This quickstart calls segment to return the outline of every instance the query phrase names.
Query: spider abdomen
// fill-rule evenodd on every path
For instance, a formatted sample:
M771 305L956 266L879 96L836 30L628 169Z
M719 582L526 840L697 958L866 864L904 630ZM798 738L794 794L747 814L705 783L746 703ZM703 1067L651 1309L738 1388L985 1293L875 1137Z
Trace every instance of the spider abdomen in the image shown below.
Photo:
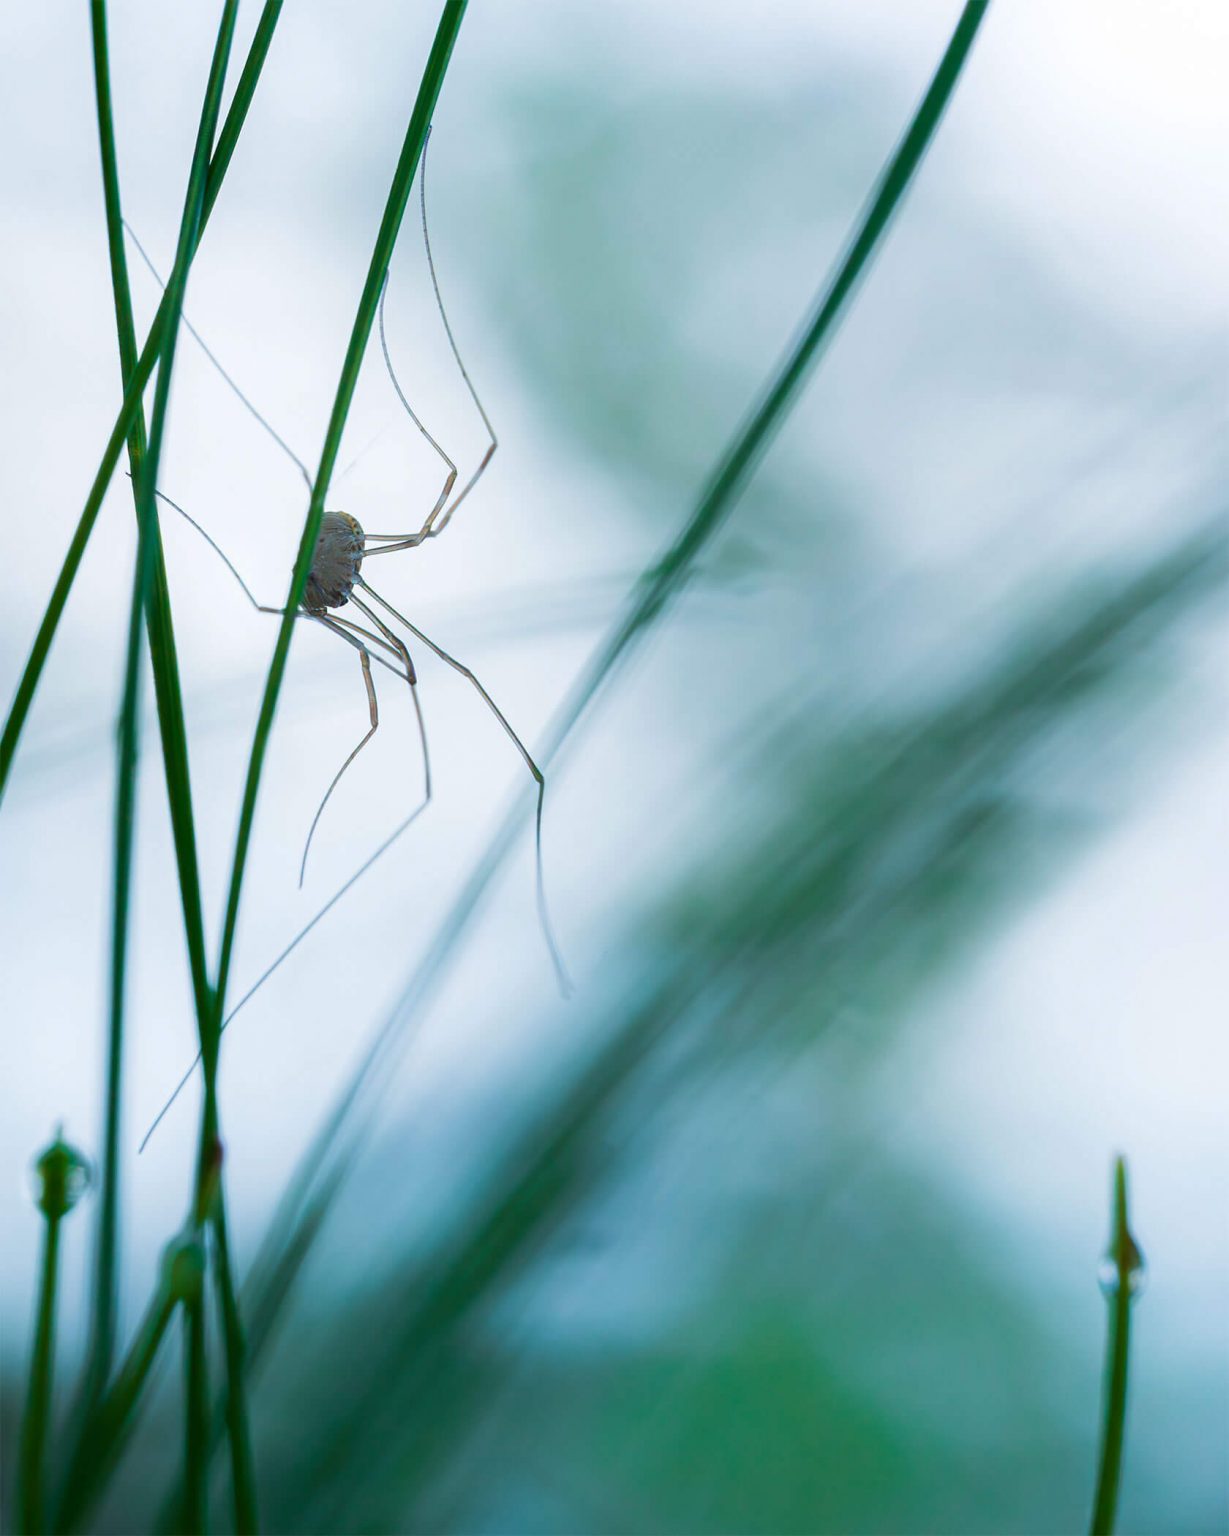
M346 605L358 577L362 562L365 542L362 527L354 517L341 511L326 511L323 516L304 595L304 606L313 613Z

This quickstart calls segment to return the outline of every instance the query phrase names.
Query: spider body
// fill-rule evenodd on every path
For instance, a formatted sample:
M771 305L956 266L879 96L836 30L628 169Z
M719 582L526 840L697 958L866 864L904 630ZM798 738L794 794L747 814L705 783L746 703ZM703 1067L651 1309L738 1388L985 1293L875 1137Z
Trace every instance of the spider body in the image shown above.
M365 544L365 534L357 519L346 513L338 511L324 511L304 594L304 606L311 615L322 615L327 609L345 607L360 576Z

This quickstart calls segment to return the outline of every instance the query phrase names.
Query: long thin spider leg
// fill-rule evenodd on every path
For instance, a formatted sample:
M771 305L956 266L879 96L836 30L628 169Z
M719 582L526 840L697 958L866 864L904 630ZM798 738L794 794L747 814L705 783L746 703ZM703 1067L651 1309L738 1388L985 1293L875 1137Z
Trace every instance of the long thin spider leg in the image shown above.
M545 778L535 761L503 713L472 670L444 650L388 603L360 575L356 582L370 598L404 626L442 661L469 681L497 719L527 766L537 785L535 821L536 885L539 920L563 996L571 995L572 985L553 928L546 896L542 842L545 788ZM365 605L359 605L383 630L387 629Z
M457 469L455 463L425 426L410 404L395 373L387 340L385 322L385 304L389 280L387 272L382 285L378 309L378 327L381 347L389 378L401 404L422 435L448 467L443 486L435 505L415 539L418 543L428 535L433 519L448 500L457 477ZM368 538L384 539L389 536L368 534Z
M329 799L342 777L364 746L371 740L379 726L379 714L377 698L371 671L370 654L364 643L323 614L317 621L354 647L358 652L368 701L370 725L368 730L349 754L333 778L320 803L314 816L306 839L301 862L299 884L300 890L304 882L306 865L314 833Z
M428 807L428 796L403 820L363 862L266 968L227 1014L221 1027L224 1031L239 1013L302 942L354 886L390 849ZM149 1126L138 1148L138 1152L143 1152L154 1133L191 1079L202 1058L199 1052Z
M301 617L314 617L352 643L380 646L397 656L409 669L409 674L389 668L410 685L423 752L424 792L422 801L389 835L342 885L261 974L224 1018L221 1028L225 1028L315 927L407 830L428 807L432 798L432 780L425 724L408 649L398 637L362 604L351 598L387 638L371 633L352 621L333 614L322 616L305 614ZM199 1051L151 1123L138 1148L138 1154L143 1151L156 1130L191 1079L202 1058ZM338 774L337 779L371 735L370 730ZM371 659L382 660L377 654L369 653ZM338 781L335 777L326 798Z
M234 564L204 527L193 518L184 508L160 491L155 490L155 496L178 513L205 541L228 569L256 611L262 613L280 615L284 614L284 609L262 604L257 600Z
M477 468L463 489L443 512L438 525L432 528L433 535L442 532L454 513L480 479L498 448L498 438L459 352L442 298L429 237L426 202L425 182L429 136L424 142L420 175L420 210L424 244L432 286L444 328L454 359L490 439L489 445Z
M349 601L363 613L400 655L405 668L405 679L409 685L413 704L416 714L423 754L425 790L426 800L430 800L432 792L430 764L424 718L418 693L416 671L407 646L377 615L352 593ZM338 619L334 621L360 633L364 633L358 626L349 621ZM359 577L355 577L359 585L367 586Z
M378 711L369 666L370 659L382 660L368 649L372 645L380 646L397 656L405 670L390 667L398 677L409 685L419 731L423 754L425 803L429 802L432 793L430 761L424 719L417 690L417 680L407 647L360 604L357 604L389 638L384 638L336 614L311 616L359 650L366 682L372 723L371 728L347 758L332 781L314 817L304 850L300 874L300 889L303 883L307 858L314 832L327 802L341 777L378 727Z
M312 477L304 463L245 394L186 316L182 315L182 322L216 370L244 407L297 467L310 493L313 486ZM130 224L124 219L123 226L141 258L160 288L165 291L164 281Z
M481 478L498 448L497 436L460 354L443 302L429 237L426 207L425 183L427 146L424 142L420 179L420 208L424 244L434 295L451 351L466 387L480 415L490 441L480 463L463 488L449 504L449 498L456 475L455 467L442 495L418 533L406 536L375 534L366 534L366 540L380 542L383 547L366 549L367 557L415 547L442 532L457 509ZM381 295L381 340L389 373L399 397L415 422L450 465L453 464L426 431L408 403L393 372L383 330L383 304L387 281Z

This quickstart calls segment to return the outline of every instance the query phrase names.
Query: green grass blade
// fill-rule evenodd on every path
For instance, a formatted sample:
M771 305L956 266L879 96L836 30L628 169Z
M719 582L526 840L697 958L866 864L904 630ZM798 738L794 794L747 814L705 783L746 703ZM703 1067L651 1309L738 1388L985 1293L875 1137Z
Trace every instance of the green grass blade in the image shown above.
M216 1035L203 1054L207 1085L216 1067L217 1046L259 785L279 692L284 678L295 614L301 603L331 479L362 362L372 330L379 299L437 101L468 0L446 0L420 85L388 196L340 376L281 623L278 632L252 744L236 840L216 981L218 1011Z
M0 738L0 796L2 800L25 723L60 620L120 454L138 411L161 347L168 308L165 294L126 388L121 406L32 646ZM283 0L267 0L219 139L205 191L198 236L203 230L221 188L265 62Z
M252 1536L259 1529L256 1484L245 1389L247 1365L246 1349L233 1274L225 1209L219 1198L211 1219L214 1242L213 1274L222 1327L227 1379L225 1398L225 1422L230 1448L236 1531L239 1536ZM215 1437L207 1431L206 1457L212 1449Z
M222 94L238 10L238 0L224 2L194 149L173 268L167 290L168 302L147 449L134 483L137 503L138 538L127 632L123 692L118 726L109 1037L106 1103L105 1203L101 1222L92 1350L87 1371L85 1435L89 1434L93 1403L99 1398L109 1369L114 1339L118 1137L120 1086L134 843L139 739L142 623L152 591L157 506L154 494L165 429L179 328L188 271L197 245L210 152L218 126ZM113 150L105 42L105 13L93 8L95 59L101 63L97 84L104 173L109 213L118 215L118 180ZM125 270L112 267L122 352L125 345L124 307L132 315ZM129 331L130 354L135 351L135 334Z
M198 1016L207 1011L210 1001L186 733L176 646L160 527L153 528L153 582L146 617L189 958ZM122 381L126 388L138 368L134 315L128 274L110 88L105 0L91 0L91 19L100 150L107 233ZM139 407L127 440L135 503L146 446L144 412ZM232 111L226 122L235 124L230 150L222 161L221 138L212 158L208 186L218 189L223 163L228 164L238 132L237 115ZM254 61L250 53L244 73L252 72Z
M220 115L221 98L238 9L238 0L225 0L193 156L175 257L167 287L168 316L157 375L146 459L137 486L139 540L129 624L124 693L120 722L120 769L116 819L115 934L112 967L112 1007L122 1015L132 840L132 823L138 738L141 622L151 588L153 571L151 531L157 524L156 483L164 436L187 274L197 246L210 151Z
M1115 1160L1112 1205L1111 1247L1105 1263L1108 1316L1102 1431L1098 1473L1091 1527L1092 1536L1112 1536L1116 1518L1123 1450L1128 1379L1131 1307L1142 1274L1142 1257L1129 1229L1126 1161L1120 1156Z
M26 1402L21 1428L15 1504L18 1530L34 1535L44 1529L44 1499L45 1453L52 1392L54 1357L54 1330L61 1217L48 1215L46 1219L40 1277L39 1296Z
M753 470L789 412L869 264L927 150L965 66L990 0L971 0L965 6L937 70L899 146L887 164L839 264L817 300L795 343L770 379L756 405L717 466L696 507L665 557L643 575L630 594L625 610L560 709L538 761L542 766L555 760L592 700L629 654L634 640L660 617L683 586L698 557L733 510ZM379 1068L426 1003L493 878L516 841L523 820L520 804L508 815L442 923L392 1015L383 1026L297 1169L270 1234L271 1252L284 1245L307 1200L310 1189L366 1087L380 1078Z
M208 1416L208 1385L205 1332L205 1307L202 1295L184 1305L183 1320L185 1352L185 1444L184 1479L185 1493L180 1530L193 1536L200 1536L208 1528L207 1463Z
M97 1401L105 1385L113 1359L117 1297L116 1275L119 1178L119 1107L122 1054L122 938L127 925L115 922L112 944L121 943L121 953L113 958L104 1112L104 1131L100 1165L100 1204L90 1343L86 1377L86 1403ZM132 376L137 356L133 313L124 246L110 86L105 0L91 0L90 14L96 105L109 253L122 379L125 385ZM138 409L127 443L135 495L146 448L144 413ZM124 849L117 847L117 865Z
M165 770L198 1024L202 1034L212 1014L212 990L208 982L191 787L181 687L160 531L155 521L152 536L153 580L145 612L157 700ZM94 1338L87 1389L94 1400L104 1387L113 1349L118 1149L118 1094L122 1024L122 987L113 994L104 1167L104 1193L95 1294ZM92 0L91 10L100 137L109 247L123 380L131 378L137 359L132 304L128 278L110 97L104 0ZM243 1513L239 1529L254 1528L251 1461L241 1369L241 1332L228 1261L214 1273L219 1290L229 1375L228 1403L237 1404L228 1421L242 1433L235 1445L236 1501ZM128 439L134 498L138 498L145 444L144 413L139 411ZM189 1375L190 1391L200 1396L189 1411L198 1450L204 1448L201 1423L207 1420L207 1392L201 1372ZM279 8L272 7L261 18L264 40L250 52L244 73L253 79L268 46ZM237 142L238 118L233 112L227 122L236 125L228 145L215 148L212 165L224 169ZM220 1222L226 1222L219 1187L217 1197ZM192 1326L203 1331L203 1312ZM215 188L221 183L215 174L210 181Z

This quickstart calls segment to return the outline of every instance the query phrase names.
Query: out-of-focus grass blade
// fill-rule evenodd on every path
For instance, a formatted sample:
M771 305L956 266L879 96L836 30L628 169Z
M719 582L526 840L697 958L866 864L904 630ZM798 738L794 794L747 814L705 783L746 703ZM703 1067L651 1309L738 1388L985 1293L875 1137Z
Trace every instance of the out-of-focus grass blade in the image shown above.
M1128 678L1162 633L1224 582L1227 552L1218 529L1192 539L1094 602L1081 593L949 698L916 715L874 721L823 752L774 820L747 830L746 845L721 853L721 867L692 871L689 882L705 891L705 902L687 902L687 944L655 947L657 970L638 979L634 999L587 1062L538 1112L518 1139L494 1158L494 1173L449 1236L396 1286L397 1300L362 1371L357 1359L304 1461L316 1475L295 1513L317 1528L377 1528L399 1519L478 1414L490 1364L463 1337L469 1324L523 1278L526 1265L560 1223L606 1188L635 1150L609 1133L612 1124L651 1124L650 1075L668 1043L674 1068L660 1090L695 1085L699 1068L732 1047L728 1023L749 1013L757 1020L754 1049L790 1049L796 1027L813 1038L827 1028L842 998L873 994L891 976L899 1008L957 946L920 942L919 932L957 934L967 947L996 909L989 882L1016 867L1012 851L1037 841L1036 820L1015 799L1021 769L1054 729L1070 727L1089 703ZM262 1342L291 1274L255 1270L247 1305ZM301 1237L318 1229L345 1162L330 1163L328 1188L312 1196L283 1256L303 1261ZM656 933L670 918L659 911L651 921Z
M164 295L126 389L119 412L47 606L0 737L0 802L3 796L24 725L66 603L123 446L131 430L161 348L169 306ZM254 36L209 168L198 236L207 222L228 169L262 71L284 0L267 0Z
M553 762L594 696L626 658L635 639L662 615L688 578L698 558L734 508L757 463L788 414L874 254L924 156L959 79L988 6L988 0L972 0L965 7L929 87L857 225L846 252L815 304L796 342L772 376L756 406L719 463L694 510L666 555L637 581L624 610L558 713L539 762ZM493 877L513 845L522 821L520 806L507 817L442 924L397 1007L382 1028L296 1172L270 1234L271 1253L289 1241L291 1230L329 1153L368 1084L388 1079L387 1058L425 1005Z

